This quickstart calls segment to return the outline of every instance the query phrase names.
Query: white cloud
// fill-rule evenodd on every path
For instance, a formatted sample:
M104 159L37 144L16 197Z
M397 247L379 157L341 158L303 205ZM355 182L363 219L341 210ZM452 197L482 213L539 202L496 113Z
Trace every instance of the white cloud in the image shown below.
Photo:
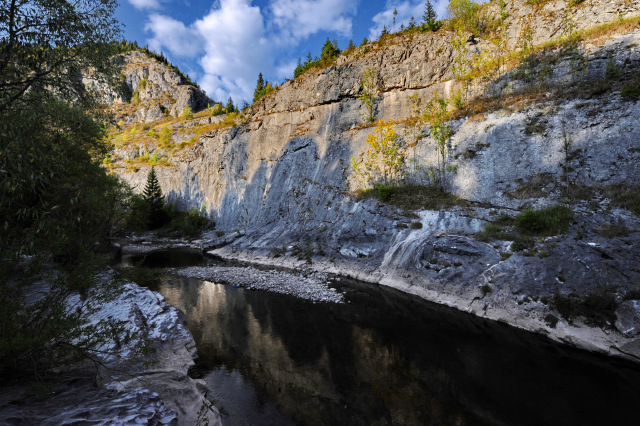
M162 2L161 0L128 0L131 5L140 10L147 9L159 10L163 7Z
M201 46L202 42L200 35L197 31L192 28L185 26L182 22L167 16L157 14L153 14L149 16L149 21L145 26L145 31L153 33L153 37L147 41L151 49L159 52L166 49L174 55L182 57L193 57L202 52Z
M283 79L292 75L297 63L288 59L281 62L274 60L285 51L299 44L302 39L321 31L330 31L345 35L350 34L358 0L272 0L266 10L252 4L252 0L215 0L212 7L205 16L188 25L171 17L155 13L151 15L144 29L152 35L147 41L152 50L168 52L172 57L197 58L203 71L191 73L199 77L198 82L212 99L224 102L231 96L237 104L244 100L251 101L258 75L261 71L266 78ZM150 2L163 0L128 0Z
M396 0L387 0L384 10L376 15L372 18L374 24L369 31L369 39L373 40L379 37L385 25L390 32L394 30L398 31L401 25L408 26L411 16L413 16L417 25L421 24L426 2L421 0L406 0L402 1ZM443 19L446 14L446 8L449 2L448 0L431 0L439 19ZM398 11L396 17L395 30L393 27L394 10Z
M357 9L358 0L272 0L270 9L274 23L279 29L285 38L293 42L297 39L307 37L320 31L334 31L342 35L349 36L352 30L352 19Z
M297 60L292 60L292 61L279 65L276 69L276 74L277 78L283 80L286 78L290 78L293 76L295 68L297 67Z
M202 87L213 97L217 100L225 100L229 93L237 103L242 99L250 101L253 96L253 92L259 72L272 68L273 64L273 57L270 43L266 40L263 18L259 7L251 5L251 0L221 0L218 6L213 8L204 18L195 22L192 27L199 33L204 41L204 46L205 53L200 62L205 74L201 82Z

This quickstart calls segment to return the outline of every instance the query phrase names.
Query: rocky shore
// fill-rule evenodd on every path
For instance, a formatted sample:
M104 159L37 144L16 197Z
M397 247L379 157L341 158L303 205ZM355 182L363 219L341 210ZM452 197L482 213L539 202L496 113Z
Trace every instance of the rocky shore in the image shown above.
M29 424L57 425L62 424L135 424L166 425L193 425L198 424L221 425L220 414L206 399L203 393L204 385L201 381L190 378L187 373L196 355L195 343L181 311L166 303L162 295L132 283L125 283L117 297L108 303L97 305L100 309L87 315L88 324L94 324L101 320L123 323L124 327L109 345L99 348L101 353L98 370L85 368L74 371L54 386L51 392L38 396L27 386L16 386L0 391L0 425ZM144 351L138 353L140 338L144 345Z
M175 269L171 271L177 275L209 281L222 282L254 290L264 290L282 294L287 294L300 298L317 302L344 303L344 296L329 286L329 276L321 272L313 272L306 274L274 270L260 270L250 266L246 267L235 267L213 266L211 267L192 267Z

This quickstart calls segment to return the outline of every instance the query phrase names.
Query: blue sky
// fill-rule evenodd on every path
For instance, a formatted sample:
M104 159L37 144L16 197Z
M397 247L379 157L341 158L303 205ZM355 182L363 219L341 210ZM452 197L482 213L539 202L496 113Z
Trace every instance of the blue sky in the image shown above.
M211 0L204 1L187 0L122 0L116 15L124 25L124 37L162 53L194 80L215 100L225 102L230 95L238 105L244 100L251 102L258 75L261 71L267 80L279 83L292 76L299 57L304 59L309 51L315 56L319 56L321 48L327 38L337 41L340 48L345 49L351 38L358 46L366 36L369 40L377 39L384 24L391 30L393 23L393 11L397 9L396 30L403 22L406 26L412 15L420 23L425 5L423 0ZM448 0L431 0L440 18L444 17Z

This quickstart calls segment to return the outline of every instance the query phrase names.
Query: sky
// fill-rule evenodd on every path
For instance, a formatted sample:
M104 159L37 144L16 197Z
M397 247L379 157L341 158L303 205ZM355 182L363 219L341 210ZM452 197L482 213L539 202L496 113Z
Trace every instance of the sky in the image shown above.
M244 101L251 103L259 72L269 81L279 84L292 77L299 58L305 59L309 51L315 57L320 55L322 46L327 38L337 41L339 48L345 49L351 39L358 46L365 37L376 41L385 25L390 30L398 30L401 24L407 25L412 15L420 24L425 7L425 0L162 0L121 0L115 16L124 24L123 36L164 55L200 86L212 99L225 103L230 96L238 106ZM445 17L448 0L431 0L440 19ZM398 12L394 24L394 9Z

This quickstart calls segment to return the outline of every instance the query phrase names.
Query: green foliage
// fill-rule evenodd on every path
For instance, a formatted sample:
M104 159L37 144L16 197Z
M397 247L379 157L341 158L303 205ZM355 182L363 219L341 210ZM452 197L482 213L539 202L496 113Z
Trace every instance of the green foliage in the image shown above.
M607 238L612 238L627 237L631 231L621 219L616 222L612 223L606 222L595 228L594 231L598 234Z
M88 101L83 84L75 72L81 69L94 69L96 78L102 79L115 87L117 83L116 68L112 66L111 58L115 51L109 43L119 34L119 26L113 17L117 4L115 0L68 2L63 0L25 1L3 1L0 6L0 112L10 108L30 108L27 93L46 87L60 99Z
M442 23L437 20L437 14L430 0L427 0L425 7L425 11L423 15L422 28L425 31L436 31L442 27Z
M193 112L191 107L187 104L183 109L181 114L182 118L186 120L190 120L193 119Z
M131 42L124 40L110 43L109 46L115 50L115 52L122 54L133 51L137 51L145 53L149 57L154 59L163 64L180 76L182 82L201 90L198 84L192 81L189 76L185 74L174 65L170 63L163 53L157 53L149 49L148 46L140 47L136 41Z
M341 52L337 45L337 42L334 40L332 43L328 38L323 46L320 58L319 65L323 67L330 65L333 61Z
M615 311L618 305L615 293L615 288L603 285L598 285L595 290L581 297L573 295L565 296L558 292L555 293L550 303L550 307L555 310L564 318L569 321L577 317L583 317L588 325L611 328L615 322L616 318Z
M236 107L233 102L231 95L228 100L227 104L225 108L225 112L228 114L232 113L237 111Z
M165 148L171 146L172 144L172 133L173 135L172 129L165 125L160 132L158 136L159 143L161 147Z
M275 89L271 82L265 82L261 73L260 72L258 79L256 87L254 91L254 95L253 102L255 102L264 96L274 91Z
M421 185L397 185L393 186L387 186L380 190L380 186L360 191L356 195L356 199L365 199L374 198L378 200L398 207L407 210L422 210L427 209L434 210L445 209L460 205L465 205L466 202L445 191L438 187Z
M379 90L378 80L379 80L377 71L373 66L365 70L360 82L360 101L365 108L366 113L362 116L367 122L371 122L375 121L375 111L377 103L377 98Z
M313 59L309 51L306 61L303 64L300 59L294 71L294 78L295 78L303 74L310 69L317 67L326 67L332 64L335 59L341 52L335 40L332 43L328 38L323 46L320 58Z
M259 74L256 86L254 93L253 102L255 102L261 97L260 93L261 94L265 87L265 81L264 81L262 73L259 73Z
M623 185L620 184L608 186L603 189L604 194L611 198L614 204L619 207L627 209L633 212L637 215L640 215L640 185Z
M168 232L174 235L182 237L194 238L200 236L203 231L212 224L206 214L206 206L204 205L199 208L195 207L188 212L181 212L173 205L169 205L167 209L170 220L168 227Z
M139 90L144 90L146 88L148 81L148 77L144 77L146 78L141 79L139 83Z
M133 92L131 98L131 104L136 105L140 103L140 98L139 91L137 90Z
M566 232L570 221L573 217L573 213L571 209L565 206L558 205L539 210L535 210L530 208L524 210L521 214L516 217L515 224L516 229L521 233L525 235L556 235Z
M404 165L404 156L396 133L391 124L380 121L372 133L365 139L371 148L365 154L364 158L359 162L353 156L351 159L352 167L356 176L360 178L368 184L382 184L384 185L395 184L402 178L402 173Z
M447 169L448 143L453 133L448 121L450 117L448 110L448 103L445 99L440 98L436 92L433 98L429 101L426 107L425 114L430 120L432 125L431 130L431 134L436 143L436 150L438 154L439 162L438 170L436 176L436 184L446 190L446 173Z
M640 73L636 73L629 81L625 83L622 89L621 93L623 97L632 100L637 100L640 96Z
M538 7L540 7L552 0L526 0L526 3L531 6Z
M79 69L94 69L98 79L104 71L106 80L117 79L111 72L115 70L110 61L113 50L108 42L119 32L113 16L117 3L111 0L74 2L53 0L3 2L0 6L0 88L0 282L0 375L3 383L16 379L24 382L35 378L44 379L74 362L93 358L99 346L112 338L119 324L84 325L83 313L87 313L86 296L95 296L105 301L110 292L105 288L92 287L98 273L106 264L112 230L123 218L122 201L127 189L117 178L107 175L100 164L108 151L103 124L99 117L87 113L85 107L92 104L76 75ZM38 302L25 297L26 288L46 281L48 287ZM83 296L74 307L66 304L68 296L79 293Z
M355 50L356 48L355 43L354 45L353 40L350 40L348 45L344 52L345 54L349 54Z
M454 30L464 32L470 32L474 34L480 34L482 31L483 20L480 14L480 6L471 0L451 0L447 8L450 19L450 24Z
M148 210L149 214L148 219L148 229L155 229L166 224L168 217L165 208L165 200L154 169L156 168L152 167L147 177L147 181L144 190L142 194L142 198L148 206Z
M606 64L605 73L605 78L612 80L619 79L622 75L621 69L613 57L609 56Z

